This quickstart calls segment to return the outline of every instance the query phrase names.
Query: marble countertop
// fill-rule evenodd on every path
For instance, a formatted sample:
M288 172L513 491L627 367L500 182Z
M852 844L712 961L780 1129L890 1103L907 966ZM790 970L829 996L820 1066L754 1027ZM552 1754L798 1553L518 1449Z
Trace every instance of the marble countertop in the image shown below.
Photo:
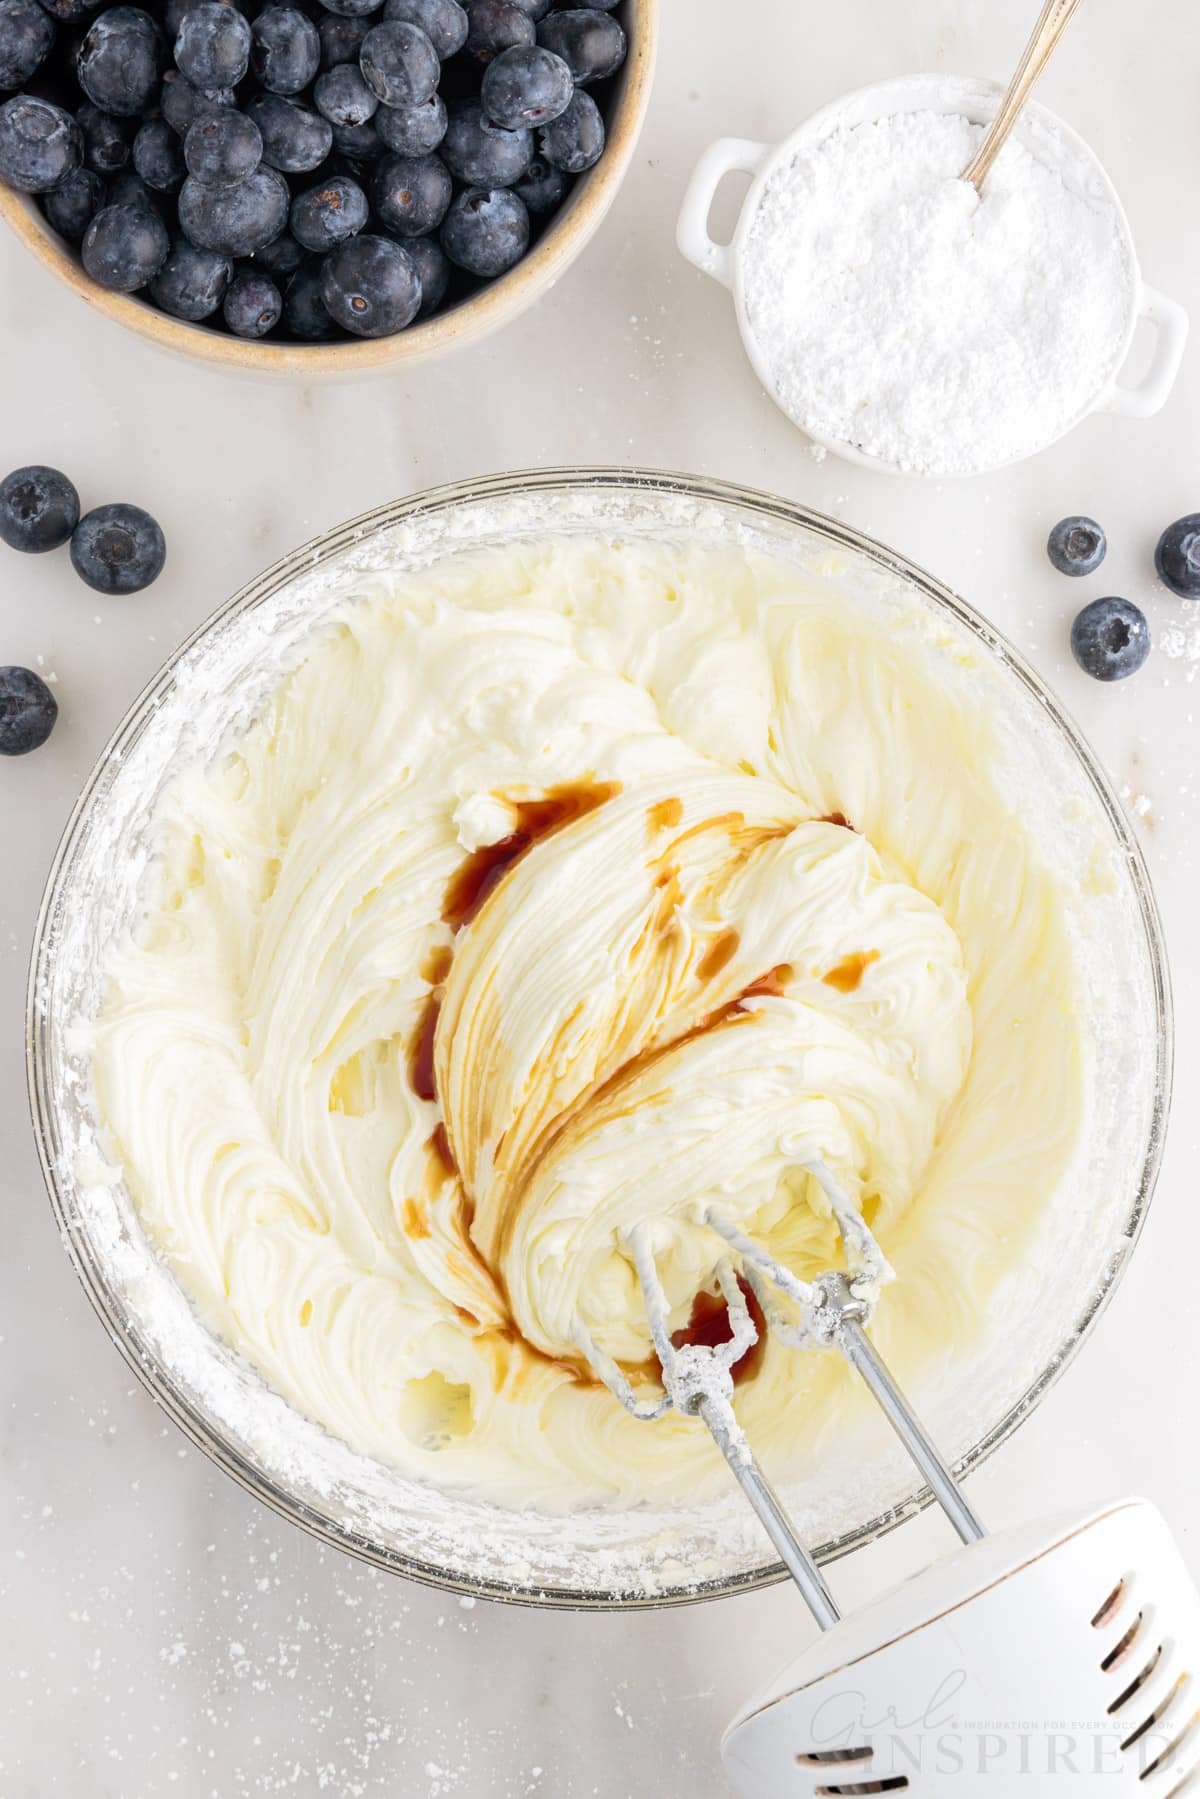
M1190 1177L1200 1145L1191 1096L1200 1066L1197 928L1200 621L1153 582L1152 547L1163 523L1200 505L1200 343L1166 412L1152 422L1097 417L1038 460L993 478L940 486L896 482L814 456L763 395L738 349L728 296L678 259L672 229L684 181L700 149L717 134L779 137L819 104L869 80L925 69L1005 76L1034 9L971 0L845 0L833 9L777 1L665 0L662 55L650 119L632 172L601 234L537 312L455 361L351 386L254 385L162 358L75 303L6 238L0 242L1 463L43 460L70 470L89 503L130 498L157 513L170 544L166 575L144 595L104 601L81 587L62 556L0 563L0 659L54 672L62 720L44 752L0 766L0 1122L6 1210L0 1278L0 1785L6 1799L210 1799L270 1794L401 1795L408 1799L714 1799L726 1792L715 1749L726 1718L814 1633L790 1587L667 1615L548 1615L460 1601L374 1573L318 1545L243 1494L165 1421L104 1337L57 1241L34 1156L24 1100L23 992L35 907L62 823L108 732L165 654L225 596L297 543L370 506L447 479L530 465L599 460L685 468L776 490L847 520L909 554L973 600L1028 654L1082 723L1133 811L1166 916L1179 1009L1177 1107L1164 1173L1141 1248L1084 1355L971 1487L980 1510L996 1525L1122 1490L1142 1490L1162 1504L1200 1574L1194 1300L1173 1277L1200 1256L1200 1224ZM1124 195L1148 279L1200 312L1200 240L1190 220L1190 172L1200 167L1200 14L1190 0L1160 0L1147 27L1116 0L1093 0L1074 24L1042 95L1094 144ZM1078 509L1104 521L1111 546L1101 585L1145 606L1161 645L1139 678L1113 690L1088 682L1069 661L1066 627L1081 597L1043 558L1048 525ZM834 1589L851 1606L945 1544L945 1526L928 1515L833 1570Z

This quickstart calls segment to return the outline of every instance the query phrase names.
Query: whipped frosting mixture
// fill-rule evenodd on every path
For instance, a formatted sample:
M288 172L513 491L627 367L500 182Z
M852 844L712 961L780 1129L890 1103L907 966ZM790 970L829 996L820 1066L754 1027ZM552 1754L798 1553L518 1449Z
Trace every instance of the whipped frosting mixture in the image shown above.
M805 1277L839 1262L837 1231L804 1162L819 1154L861 1206L899 1275L882 1299L875 1335L903 1375L937 1358L960 1358L1002 1321L996 1298L1027 1252L1040 1210L1072 1157L1083 1107L1074 959L1059 891L989 767L989 719L936 675L917 634L891 633L790 568L730 549L594 539L460 554L415 577L368 577L246 733L176 781L160 806L160 846L138 938L117 951L92 1053L98 1103L142 1216L204 1318L293 1403L356 1448L421 1477L513 1504L631 1503L701 1493L724 1478L703 1427L684 1417L639 1425L586 1372L577 1345L581 1325L640 1382L657 1371L625 1233L648 1219L677 1327L712 1327L714 1268L725 1247L701 1218L711 1201ZM739 1384L739 1415L772 1468L801 1475L819 1426L837 1425L850 1383L839 1360L766 1344Z

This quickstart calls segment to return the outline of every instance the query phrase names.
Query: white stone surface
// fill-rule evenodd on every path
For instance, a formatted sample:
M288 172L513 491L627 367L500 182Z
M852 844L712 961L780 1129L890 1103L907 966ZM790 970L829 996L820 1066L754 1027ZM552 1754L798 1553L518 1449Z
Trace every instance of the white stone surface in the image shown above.
M1184 609L1154 583L1150 555L1161 524L1200 505L1200 342L1167 411L1152 423L1096 418L1051 453L999 477L941 486L894 482L814 457L757 386L738 348L728 296L677 258L673 219L694 156L717 134L778 137L825 100L867 81L926 68L1004 77L1036 8L972 0L844 0L826 9L782 0L664 0L664 42L651 118L629 181L599 238L541 308L498 338L451 362L369 384L315 388L249 384L160 358L75 303L6 239L0 243L0 463L46 460L69 469L89 503L132 498L160 516L171 548L165 577L143 596L105 601L75 582L65 558L0 556L0 657L55 673L63 718L48 748L0 767L0 1125L5 1213L0 1277L0 1792L8 1799L233 1799L262 1794L404 1795L404 1799L715 1799L725 1791L715 1747L727 1715L813 1632L791 1588L667 1615L551 1616L458 1601L372 1573L317 1545L244 1495L166 1424L105 1338L57 1242L34 1158L24 1100L23 991L35 906L62 822L108 732L167 651L231 591L301 539L397 494L473 473L555 462L634 461L706 472L777 490L844 518L904 550L979 604L1029 654L1082 722L1134 811L1168 922L1180 1019L1176 1118L1159 1193L1131 1272L1079 1362L972 1485L978 1506L997 1524L1128 1488L1162 1503L1198 1572L1195 1297L1173 1276L1200 1253L1195 1193L1200 947L1196 923L1200 664L1157 652L1137 680L1111 691L1088 682L1068 660L1066 626L1082 598L1117 590L1144 604L1160 637ZM1148 278L1200 311L1200 257L1191 175L1200 165L1200 17L1190 0L1161 0L1152 10L1093 0L1074 23L1042 95L1093 142L1123 192ZM946 1542L946 1528L928 1516L832 1571L847 1604L898 1577ZM1112 548L1100 576L1074 585L1049 570L1041 546L1053 520L1078 509L1104 521Z

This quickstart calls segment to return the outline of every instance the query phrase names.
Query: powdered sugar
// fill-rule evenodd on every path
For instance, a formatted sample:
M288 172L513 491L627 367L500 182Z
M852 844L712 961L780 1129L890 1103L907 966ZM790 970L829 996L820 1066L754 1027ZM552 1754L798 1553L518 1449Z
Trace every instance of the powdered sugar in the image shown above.
M1085 178L1056 154L1053 135L1042 129L1037 154L1015 140L1002 152L981 198L960 177L982 138L984 128L964 116L929 109L839 126L822 138L805 142L768 178L745 244L742 262L746 316L779 403L803 427L915 473L972 473L1021 457L1051 442L1083 415L1115 373L1125 344L1135 280L1123 221L1096 166L1083 157Z

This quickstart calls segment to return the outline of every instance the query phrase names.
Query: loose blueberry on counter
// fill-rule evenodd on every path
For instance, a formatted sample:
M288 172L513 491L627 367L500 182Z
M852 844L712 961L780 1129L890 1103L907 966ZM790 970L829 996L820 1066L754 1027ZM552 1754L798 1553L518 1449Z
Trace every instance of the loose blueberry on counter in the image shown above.
M207 89L236 86L247 73L252 40L250 23L232 4L223 4L218 0L199 0L183 14L174 43L174 58L177 69L198 88Z
M323 73L314 84L313 100L318 112L334 126L355 126L367 123L374 115L379 105L378 97L367 84L357 64L347 62Z
M390 335L406 327L418 313L421 301L421 286L416 266L403 247L390 239L362 233L340 246L323 260L321 282L322 297L332 320L355 335L368 338Z
M18 666L0 666L0 755L21 756L40 747L50 735L57 719L58 707L53 695L43 680L31 670Z
M1071 515L1060 520L1050 532L1047 543L1047 553L1053 567L1069 576L1086 576L1099 567L1105 556L1107 547L1105 532L1094 520L1082 515Z
M99 507L84 515L71 538L70 558L79 576L96 591L111 595L124 595L144 589L157 578L165 564L166 548L163 533L154 518L140 507L120 502Z
M416 107L394 108L380 105L373 122L383 144L395 153L422 157L438 148L446 134L448 122L447 107L439 94Z
M440 156L456 180L467 186L488 188L509 186L525 173L533 158L533 135L527 130L510 131L491 123L478 100L462 99L449 106L447 129L440 147Z
M105 195L104 185L99 176L90 169L82 168L75 171L43 197L43 211L52 228L69 242L79 244L91 219L103 203Z
M570 177L539 157L535 157L522 177L512 184L512 191L520 197L531 215L540 217L555 211L563 200L570 185Z
M1071 628L1071 648L1076 662L1088 674L1099 680L1109 682L1129 677L1141 668L1149 654L1151 642L1147 620L1140 608L1123 598L1110 596L1093 601L1078 614Z
M223 315L228 328L236 335L250 339L262 338L274 329L282 314L283 302L279 287L269 274L254 268L244 268L235 275L224 297Z
M576 83L585 84L611 76L624 62L627 51L627 40L622 27L610 13L592 8L581 8L574 10L555 12L538 24L537 43L550 49L566 62Z
M181 184L185 174L184 160L178 136L163 117L148 120L141 126L134 140L132 156L135 171L149 187L159 192L172 192Z
M0 0L0 89L20 88L38 69L54 45L56 33L53 21L37 0Z
M164 75L161 89L160 104L162 115L179 136L183 137L197 119L221 108L231 108L237 103L232 88L217 88L206 92L197 88L176 70L171 69Z
M82 135L74 119L61 107L26 94L17 94L0 105L0 180L19 191L30 193L45 193L54 188L81 164L83 151Z
M465 45L466 54L477 62L487 64L506 49L533 45L536 41L536 27L530 15L512 0L464 0L470 26Z
M199 118L189 129L183 141L183 156L188 173L198 181L209 185L226 186L244 180L257 170L263 156L263 140L258 125L247 115L231 109L221 109Z
M156 93L167 54L162 32L150 14L137 7L121 5L108 8L93 21L76 54L76 75L87 98L104 111L123 117L133 117L146 112Z
M181 237L176 239L162 267L149 285L149 296L165 311L175 317L196 323L210 317L220 305L232 276L232 264L227 256L192 244L188 239Z
M44 465L29 465L12 471L0 484L0 538L11 548L28 553L42 553L56 548L67 542L79 521L80 503L75 485L60 471Z
M347 177L336 176L302 193L293 200L290 212L290 229L293 236L306 250L322 253L361 231L367 222L369 211L367 197L359 185Z
M510 49L499 54L485 69L481 89L481 100L484 111L493 123L506 129L530 128L551 122L566 110L574 95L574 84L571 71L565 61L551 50L537 45Z
M317 26L321 49L321 68L327 70L347 61L356 63L366 34L370 27L370 20L366 17L349 17L327 11L320 19Z
M436 236L429 236L406 239L404 246L415 266L421 284L421 302L417 317L426 317L438 307L445 295L451 275L451 265Z
M289 191L282 177L271 167L261 166L245 179L227 186L209 186L190 175L184 183L179 196L179 222L185 234L193 243L231 257L247 257L277 238L288 222Z
M335 328L321 295L322 272L320 262L314 261L301 266L291 278L284 292L284 320L291 335L302 341L315 341L331 337Z
M541 130L538 136L538 147L545 160L569 174L580 174L598 162L605 146L605 130L603 119L595 102L584 90L577 89L565 111Z
M119 119L86 100L78 107L75 117L83 138L83 157L85 166L104 177L116 174L129 164L134 127L130 121Z
M458 0L386 0L383 16L385 20L400 20L416 26L430 39L440 60L444 62L461 50L466 43L470 27L467 13Z
M148 206L133 204L108 204L97 212L88 226L81 243L81 258L85 270L92 280L109 291L133 292L150 282L165 262L170 248L169 235L161 217Z
M252 23L250 61L253 72L263 90L286 96L302 92L314 78L321 64L322 46L317 25L295 6L269 5Z
M389 229L400 237L424 236L436 229L444 217L453 197L453 183L449 172L437 156L418 158L389 155L380 162L373 178L371 195L376 213Z
M1175 594L1187 599L1200 599L1200 513L1192 513L1172 522L1161 535L1155 553L1156 568L1161 579Z
M403 20L387 20L369 29L360 50L359 61L362 74L371 89L383 103L393 106L418 105L432 98L438 87L440 64L432 42L421 29Z
M245 106L246 115L258 126L262 140L263 162L285 174L307 173L317 168L329 155L333 142L333 131L330 123L314 111L292 99L270 94L261 94L250 99Z
M441 227L441 244L451 261L473 274L483 277L496 277L511 268L525 254L530 234L529 216L521 200L509 190L469 188L456 195Z

